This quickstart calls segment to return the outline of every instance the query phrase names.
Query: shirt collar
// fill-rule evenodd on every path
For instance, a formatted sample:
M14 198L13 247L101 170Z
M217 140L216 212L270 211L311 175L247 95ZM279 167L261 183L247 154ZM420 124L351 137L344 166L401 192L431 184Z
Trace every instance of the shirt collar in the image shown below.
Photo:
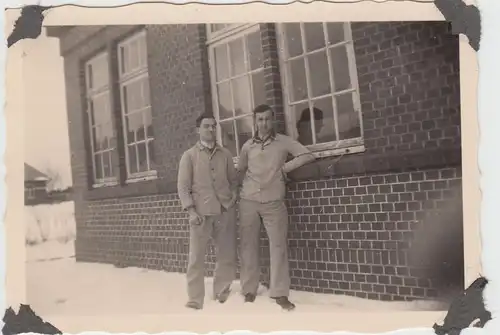
M252 139L253 143L265 143L269 141L272 141L276 139L276 134L274 130L271 130L270 134L265 139L261 139L255 131L255 133Z
M197 143L199 150L203 150L214 151L218 149L218 145L216 142L213 148L210 148L206 142L199 140Z

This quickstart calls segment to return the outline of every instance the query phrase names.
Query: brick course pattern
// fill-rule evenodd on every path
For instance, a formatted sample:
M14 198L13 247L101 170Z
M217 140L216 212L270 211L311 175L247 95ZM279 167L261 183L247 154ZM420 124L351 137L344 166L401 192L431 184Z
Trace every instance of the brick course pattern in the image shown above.
M123 154L114 159L122 181L121 186L89 189L89 165L81 62L103 48L112 51L115 41L140 28L135 26L79 27L61 39L61 49L65 59L65 72L77 226L76 261L103 262L124 266L139 266L184 273L187 264L188 238L186 214L182 212L175 192L178 158L196 139L193 127L195 118L204 110L212 110L204 25L147 25L148 59L155 140L154 147L158 180L126 185L123 179ZM389 168L384 171L352 174L345 169L331 177L319 176L307 181L295 181L289 185L288 200L290 217L289 246L293 289L330 293L340 293L375 299L398 300L436 296L443 282L456 281L460 286L463 275L463 247L449 242L446 255L459 255L445 274L430 274L422 268L433 268L433 264L419 264L411 257L426 250L415 236L432 236L444 230L462 232L461 201L461 169L459 165L438 167L435 163L432 169L397 171ZM433 149L460 148L460 110L458 38L450 34L448 24L441 22L393 23L353 23L352 28L361 97L366 153L342 157L339 162L380 154L381 161L387 155L429 151ZM268 103L278 109L278 123L283 131L283 101L280 91L282 87L274 24L261 24ZM262 239L262 281L266 283L269 273L269 256L267 238ZM207 276L213 272L213 249L207 256ZM117 100L112 108L119 116L120 106Z
M459 169L450 168L438 170L418 171L393 174L361 176L296 183L289 186L288 202L290 219L289 228L289 249L292 283L294 289L325 293L341 293L374 299L396 300L437 296L436 286L443 285L427 276L422 276L418 267L412 267L408 259L414 232L420 230L436 233L449 231L461 225L461 221L436 221L440 217L461 209L461 175ZM174 272L185 272L187 265L188 240L187 215L181 210L177 195L148 196L131 199L115 199L90 203L85 214L87 221L79 223L76 250L77 261L105 262L122 266L139 266ZM207 275L211 275L214 268L213 245L207 253ZM262 278L266 279L268 260L265 256ZM263 239L262 254L268 255L267 239ZM441 224L436 232L434 224Z

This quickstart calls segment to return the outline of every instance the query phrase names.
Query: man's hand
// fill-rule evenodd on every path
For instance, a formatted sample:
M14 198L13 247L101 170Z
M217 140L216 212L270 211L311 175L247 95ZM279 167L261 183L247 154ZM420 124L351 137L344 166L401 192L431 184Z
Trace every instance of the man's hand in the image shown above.
M202 216L198 214L194 207L190 207L188 210L189 216L189 223L192 224L199 225L203 223L203 218Z

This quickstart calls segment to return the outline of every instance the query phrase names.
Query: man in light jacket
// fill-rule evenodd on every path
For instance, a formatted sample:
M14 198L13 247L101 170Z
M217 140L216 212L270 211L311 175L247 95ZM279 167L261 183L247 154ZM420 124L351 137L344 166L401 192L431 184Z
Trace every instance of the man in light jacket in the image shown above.
M285 202L286 186L285 182L287 173L315 159L309 150L301 144L288 136L276 133L273 128L273 111L268 105L259 105L253 112L254 121L256 128L255 136L247 141L242 148L238 164L238 169L242 183L239 206L241 253L240 251L242 292L247 303L255 300L259 282L260 269L259 258L259 235L261 219L267 232L270 245L270 295L284 310L292 310L296 306L288 300L290 283L287 242L288 222L288 214ZM290 153L295 158L288 162L285 161Z
M189 299L185 307L196 309L203 309L205 290L204 278L205 255L208 242L211 237L215 243L216 251L216 264L213 287L214 291L214 298L221 303L225 302L229 296L231 285L236 275L236 210L235 205L237 197L238 180L231 153L216 143L216 121L212 114L203 114L196 121L197 131L199 135L199 141L182 155L179 165L178 174L178 192L182 207L189 213L190 238L187 274L187 289Z

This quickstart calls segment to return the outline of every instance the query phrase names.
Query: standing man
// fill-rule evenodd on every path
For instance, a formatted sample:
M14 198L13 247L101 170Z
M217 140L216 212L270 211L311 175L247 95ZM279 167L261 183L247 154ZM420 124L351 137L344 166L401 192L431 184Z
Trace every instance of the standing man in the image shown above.
M238 180L231 153L226 149L216 144L216 121L212 114L203 114L196 121L196 125L199 136L199 141L182 155L179 166L178 175L178 192L182 207L189 212L190 238L187 276L188 300L186 307L196 309L203 309L205 290L204 277L206 247L211 236L214 241L216 249L216 264L213 287L215 299L222 303L226 301L229 295L231 285L236 275L236 210L235 205L237 197Z
M288 222L288 214L285 202L286 187L285 182L287 173L315 159L308 149L298 142L287 136L275 133L273 126L273 111L268 105L259 105L253 112L254 121L256 128L255 136L249 140L243 145L239 159L238 170L243 177L239 206L241 253L240 251L242 292L247 303L255 300L259 282L260 269L259 258L259 236L261 219L264 225L268 235L270 246L270 264L271 268L270 295L283 309L292 310L296 306L288 300L290 283L287 242ZM288 162L285 161L290 153L295 158Z

